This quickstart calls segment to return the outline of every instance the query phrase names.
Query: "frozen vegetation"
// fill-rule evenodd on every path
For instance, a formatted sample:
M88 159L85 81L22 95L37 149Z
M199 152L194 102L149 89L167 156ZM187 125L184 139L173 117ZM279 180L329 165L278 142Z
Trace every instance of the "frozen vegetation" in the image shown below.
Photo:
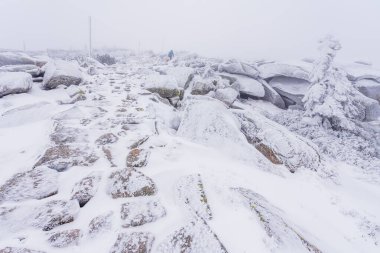
M234 59L213 59L178 51L172 60L152 52L137 53L127 50L96 52L97 59L89 58L80 52L51 50L48 57L32 53L0 52L0 253L50 253L69 252L152 253L335 252L380 252L380 68L359 62L347 63L335 62L335 55L344 49L337 40L329 37L321 42L320 58L289 62L260 61L244 62Z

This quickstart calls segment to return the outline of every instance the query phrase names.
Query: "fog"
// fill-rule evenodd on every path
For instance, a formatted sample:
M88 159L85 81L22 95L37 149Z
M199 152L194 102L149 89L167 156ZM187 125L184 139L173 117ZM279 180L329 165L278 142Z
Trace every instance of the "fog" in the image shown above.
M114 47L137 49L151 49L156 51L185 50L212 57L231 57L245 59L298 59L315 55L317 51L317 40L327 34L332 34L342 42L343 48L339 58L347 61L366 60L380 64L380 14L380 1L373 0L229 0L114 0L0 0L0 48L23 49L24 43L27 50L44 50L48 48L63 49L85 49L88 44L88 16L92 16L93 30L93 48Z

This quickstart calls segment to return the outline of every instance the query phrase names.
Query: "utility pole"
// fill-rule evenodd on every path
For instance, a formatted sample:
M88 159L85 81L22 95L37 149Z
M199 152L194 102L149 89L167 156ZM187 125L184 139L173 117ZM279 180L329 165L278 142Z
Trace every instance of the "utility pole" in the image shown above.
M91 20L91 16L89 16L89 57L92 57L92 27Z

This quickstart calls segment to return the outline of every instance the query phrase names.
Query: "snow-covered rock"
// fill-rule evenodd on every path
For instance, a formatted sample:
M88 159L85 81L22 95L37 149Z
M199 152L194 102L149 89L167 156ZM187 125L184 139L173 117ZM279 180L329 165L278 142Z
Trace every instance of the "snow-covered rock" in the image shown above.
M295 65L283 63L266 63L259 66L258 69L260 73L260 77L263 79L267 79L279 76L282 76L296 78L305 80L309 80L310 70L311 72L310 66L305 66L307 62L303 62L303 64L299 64Z
M379 82L369 79L362 79L360 80L355 82L355 85L359 90L362 93L366 96L370 98L374 99L380 102L380 80L379 78Z
M209 93L210 91L214 91L216 88L214 84L205 80L206 81L198 81L194 82L193 86L192 87L191 94L194 95L205 95Z
M119 233L116 241L110 251L110 253L150 253L151 251L154 240L154 238L153 234L149 233L141 232L133 232L129 233Z
M84 129L77 128L64 126L64 125L59 123L55 128L54 132L50 135L50 140L56 144L57 145L66 145L72 143L88 143L88 135Z
M247 95L258 98L263 98L265 95L265 90L262 84L257 80L256 79L240 75L236 75L230 74L226 76L236 79L236 80L239 84L239 90L243 95ZM227 74L223 74L223 76L225 75Z
M87 202L91 200L92 197L94 197L98 189L98 186L101 179L101 173L96 172L92 172L87 176L80 181L75 184L72 191L72 195L71 199L73 200L77 200L79 203L80 207L83 207Z
M179 87L184 88L189 81L191 81L192 77L192 76L194 73L195 72L193 68L187 67L173 67L166 69L165 73L170 76L173 76L176 80Z
M82 233L80 229L72 229L70 230L61 231L57 232L54 232L48 239L49 244L53 247L60 248L64 248L70 246L79 245L79 242L82 236Z
M161 97L165 98L169 98L176 97L181 95L181 92L179 88L176 80L173 76L165 75L151 75L146 78L145 85L145 89L153 93L158 93Z
M354 64L343 65L342 67L343 69L347 74L348 79L351 81L358 81L364 79L372 79L378 81L376 82L380 82L380 69L374 68L374 67L363 64L354 63Z
M259 74L258 70L254 67L248 64L231 59L223 63L218 66L218 71L221 72L225 72L231 74L237 74L246 76L254 78L258 78Z
M86 146L77 146L61 145L51 147L47 149L42 157L37 162L34 167L42 165L46 165L46 166L59 172L64 171L74 166L88 166L92 164L100 158L90 149Z
M0 203L7 201L19 201L31 199L43 199L58 193L58 174L56 171L49 169L45 167L39 167L32 170L25 172L19 173L15 175L10 179L6 181L4 185L0 186Z
M193 174L195 175L190 175L182 177L177 183L177 196L180 201L184 204L189 211L205 220L210 220L212 217L212 215L208 202L204 189L204 186L200 174Z
M73 85L79 85L83 80L82 73L81 73L79 65L74 63L61 60L49 61L46 66L44 66L45 71L44 78L42 85L43 89L53 89L60 85L68 86Z
M260 82L263 86L265 91L265 94L263 98L262 99L266 101L270 102L278 107L282 109L285 109L286 107L285 103L281 96L264 80L260 80Z
M28 92L31 88L33 83L32 77L30 74L22 72L0 72L0 98L7 95L13 94L24 93Z
M248 189L242 188L234 188L233 190L239 193L243 198L247 207L251 209L258 218L263 229L271 240L267 240L268 247L274 250L282 250L291 249L292 252L307 252L319 253L323 252L316 247L316 246L311 243L304 237L287 223L284 220L281 216L281 211L273 206L262 196Z
M32 211L28 223L37 228L41 228L43 231L47 231L51 230L56 227L74 221L78 213L80 208L78 202L74 200L69 201L59 200L53 200L36 207Z
M7 65L0 67L0 72L24 72L28 73L34 77L38 77L42 76L44 72L43 73L42 69L35 65L34 65L28 64L30 65Z
M238 97L239 96L239 92L232 88L228 87L229 88L218 89L215 91L214 98L215 98L223 102L228 106L231 106Z
M112 173L109 178L107 193L113 198L123 198L132 197L147 196L154 195L157 191L154 183L151 179L140 172L133 169L128 168L128 169L119 170Z
M275 164L284 164L291 172L295 172L300 168L305 167L313 170L317 169L320 163L320 156L317 147L309 141L292 133L284 127L276 123L257 113L243 114L245 113L236 112L235 114L238 118L241 124L241 130L246 137L248 142L253 145L270 161Z
M159 201L147 200L140 200L138 201L130 202L122 204L121 210L121 214L122 226L126 228L130 227L134 227L143 225L147 223L153 222L157 220L166 215L165 209Z
M95 142L96 144L101 145L111 144L117 142L119 138L114 134L112 133L107 133L105 134L104 134L98 138Z
M89 224L88 229L88 233L90 237L94 237L99 235L100 234L108 231L112 228L113 218L113 213L112 211L105 214L100 215L92 219Z
M150 152L149 150L139 148L135 148L130 151L127 157L127 163L126 161L127 167L144 167L147 163Z
M0 249L0 253L44 253L46 252L35 250L34 250L26 248L9 247L5 247L7 248Z
M23 53L5 52L0 52L0 68L1 66L10 65L27 65L31 64L35 65L37 64L41 66L44 63L39 62L35 59Z
M195 219L185 226L176 231L172 234L167 237L164 241L160 243L157 249L157 252L162 253L171 253L198 252L196 253L204 252L223 253L227 253L226 249L217 236L211 229L203 220L199 219Z
M296 106L302 109L303 105L302 99L310 86L310 82L305 80L291 77L279 76L280 77L275 77L270 80L269 85L277 91L282 97L287 107L292 106Z

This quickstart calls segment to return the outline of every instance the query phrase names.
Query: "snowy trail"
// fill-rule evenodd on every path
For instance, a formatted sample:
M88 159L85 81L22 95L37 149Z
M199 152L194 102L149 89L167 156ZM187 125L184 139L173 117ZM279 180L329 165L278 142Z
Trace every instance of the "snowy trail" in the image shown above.
M19 127L0 126L0 143L10 143L0 147L0 186L16 173L30 171L36 163L57 169L58 193L39 200L37 196L21 202L3 202L0 190L0 249L7 247L25 248L47 252L190 252L194 253L221 252L239 253L266 252L378 252L380 245L380 186L353 178L354 169L340 163L326 164L327 168L336 170L338 180L333 180L311 170L302 170L293 174L283 165L266 165L265 156L249 157L259 152L249 153L248 158L237 155L245 146L229 146L226 142L220 147L192 141L188 138L178 135L173 128L181 114L167 102L162 102L157 95L148 93L143 86L146 73L150 73L155 63L137 60L104 68L101 73L90 77L87 84L79 87L88 99L70 105L57 105L52 101L67 99L67 92L63 90L54 91L54 97L49 97L51 93L35 90L27 96L31 103L50 100L50 106L37 113L51 115L36 122L21 122ZM28 225L34 218L34 208L55 200L69 201L73 196L73 188L85 203L82 207L76 206L66 211L73 212L73 221L56 225L49 231L43 231L37 227ZM1 113L20 105L19 101L8 99L0 103ZM48 149L62 151L62 145L70 157L58 157L45 153ZM245 188L259 195L242 195L231 188ZM94 176L87 185L81 185L82 179L99 174L99 181ZM257 196L248 201L243 196ZM92 226L96 217L99 224ZM18 141L13 141L12 132ZM77 235L74 229L80 229ZM16 207L16 211L8 210ZM304 245L316 246L311 248Z

